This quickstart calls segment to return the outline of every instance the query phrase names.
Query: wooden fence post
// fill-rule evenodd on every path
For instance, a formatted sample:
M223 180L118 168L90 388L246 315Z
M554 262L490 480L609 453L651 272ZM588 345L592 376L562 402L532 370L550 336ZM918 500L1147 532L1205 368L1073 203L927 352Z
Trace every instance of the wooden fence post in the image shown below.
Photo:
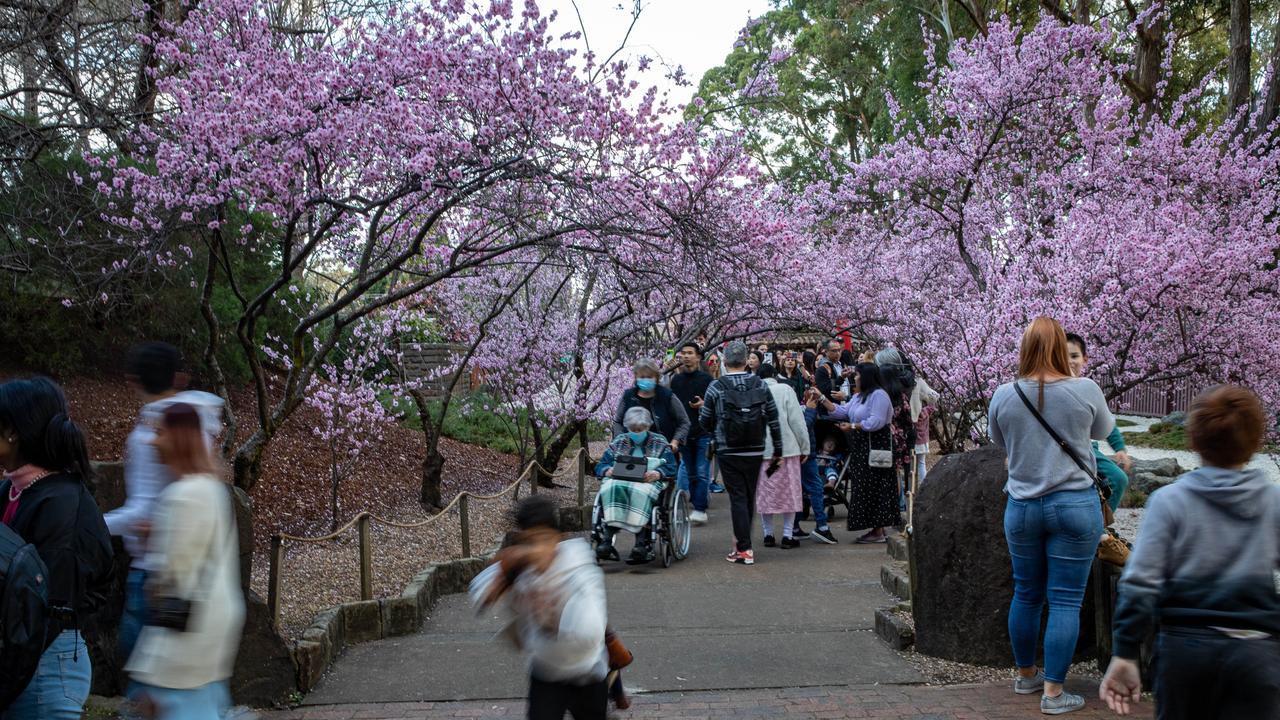
M373 599L372 584L370 517L367 513L361 513L357 521L357 525L359 537L360 583L361 600L366 601Z
M459 498L460 527L461 531L462 554L464 558L471 558L471 547L469 521L469 495L464 491Z
M270 542L268 598L267 602L272 628L278 632L280 628L281 579L283 559L283 541L279 534L271 535Z
M591 526L591 509L585 506L585 480L587 475L589 458L587 448L580 448L577 459L576 506L580 515L582 527L589 530Z

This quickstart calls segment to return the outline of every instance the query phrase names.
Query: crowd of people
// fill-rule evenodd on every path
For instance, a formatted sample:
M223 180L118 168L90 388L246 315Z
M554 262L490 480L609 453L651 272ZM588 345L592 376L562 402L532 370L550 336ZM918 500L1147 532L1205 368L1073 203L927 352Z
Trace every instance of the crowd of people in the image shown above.
M891 347L865 353L859 362L838 338L812 350L798 351L734 341L710 352L698 341L683 342L665 368L645 358L634 365L635 384L621 395L614 417L614 438L596 470L603 479L607 519L615 526L648 513L658 496L656 489L641 493L625 482L614 482L608 477L618 454L646 454L674 472L654 475L653 484L671 483L690 494L693 524L707 523L710 493L727 489L734 529L733 548L727 558L737 564L754 565L751 529L757 515L764 528L764 546L793 549L805 538L830 545L840 542L830 526L826 508L841 505L848 508L847 530L865 530L854 543L885 543L886 528L899 525L907 488L924 475L929 443L929 420L937 395L900 350ZM644 534L628 563L652 561L651 539ZM610 543L598 546L601 559L614 559L617 554ZM814 525L807 531L800 522L810 519Z
M84 433L74 421L62 390L48 378L17 379L0 384L0 524L35 549L48 581L35 662L18 667L6 646L6 672L0 678L0 720L79 720L90 692L93 668L81 630L102 604L114 570L112 535L120 536L130 560L125 605L117 636L118 656L129 677L127 717L214 720L225 717L231 705L228 685L244 619L236 523L224 474L212 449L222 429L220 397L184 389L178 349L161 342L135 347L128 360L128 379L143 404L137 425L128 437L124 454L126 504L103 515L91 491L94 476Z
M644 484L672 483L691 494L694 523L706 523L713 472L729 492L734 542L727 561L753 565L752 524L759 513L766 547L796 548L802 538L835 544L825 507L842 503L857 543L885 543L887 529L900 524L904 490L925 478L931 414L938 397L900 350L890 347L854 356L834 339L820 353L780 351L736 341L708 354L700 342L684 343L665 369L648 360L635 364L636 387L623 394L616 411L618 434L596 471L607 478L618 456L633 453L656 459ZM1156 707L1159 718L1280 718L1280 548L1280 487L1246 464L1260 446L1268 422L1256 396L1245 388L1220 386L1196 398L1186 431L1204 466L1154 496L1121 580L1115 618L1115 656L1099 694L1118 714L1127 714L1141 693L1137 651L1147 633L1157 626ZM1063 689L1076 648L1083 595L1100 545L1121 544L1108 526L1126 491L1132 461L1100 386L1084 375L1088 365L1087 342L1049 318L1037 318L1024 333L1016 379L998 388L990 402L987 427L992 441L1009 456L1004 525L1015 588L1007 620L1017 671L1012 690L1021 695L1039 694L1042 714L1065 714L1085 708L1085 699ZM639 502L617 506L633 520L646 517L659 493L655 488ZM606 479L608 493L635 497L631 482ZM652 561L652 552L639 552L629 562ZM807 513L815 523L808 533L799 524ZM610 545L598 558L617 558Z
M732 529L729 563L754 565L753 526L758 515L767 547L794 549L804 540L836 545L826 508L843 504L854 543L880 544L901 520L905 490L925 479L931 415L938 396L901 351L890 346L855 357L835 339L818 351L796 352L733 341L709 353L700 342L683 343L667 367L642 359L616 410L613 437L599 464L601 511L609 530L596 547L558 532L556 507L543 495L526 499L517 510L517 539L471 587L478 605L504 605L512 619L510 635L531 660L530 718L604 718L608 698L626 707L618 671L631 659L608 625L601 560L620 560L612 538L620 530L638 535L628 562L639 565L655 560L651 511L666 488L689 492L692 524L706 524L717 476L728 495ZM87 443L59 386L44 377L0 382L0 549L32 545L47 598L31 663L19 663L19 644L7 645L0 667L0 720L80 718L94 671L81 630L101 605L114 567L112 536L119 536L131 561L117 647L129 679L127 717L212 720L227 716L231 671L244 619L235 518L214 447L222 430L220 397L186 389L177 349L151 342L131 352L127 373L142 408L124 449L126 503L103 515L94 498ZM1158 718L1280 718L1280 486L1248 465L1272 422L1251 390L1221 385L1196 397L1185 430L1203 466L1150 496L1143 523L1118 585L1112 660L1098 694L1119 715L1129 714L1142 694L1141 647L1155 634L1154 684ZM987 431L1008 458L1004 528L1015 588L1007 619L1019 695L1038 695L1042 714L1065 714L1084 708L1086 700L1063 689L1078 637L1082 599L1099 547L1112 537L1106 525L1126 490L1130 458L1101 388L1087 377L1087 343L1049 318L1036 318L1022 336L1016 379L997 388L989 404Z

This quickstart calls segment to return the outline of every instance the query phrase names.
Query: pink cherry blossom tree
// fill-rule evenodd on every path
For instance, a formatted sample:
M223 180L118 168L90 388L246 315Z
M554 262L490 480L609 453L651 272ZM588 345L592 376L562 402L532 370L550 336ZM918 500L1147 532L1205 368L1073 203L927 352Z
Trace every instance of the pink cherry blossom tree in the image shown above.
M351 473L363 455L380 441L385 427L399 418L388 410L382 395L392 396L398 393L392 371L396 361L384 354L390 340L386 331L394 328L394 324L369 321L353 326L350 338L343 343L342 357L320 365L313 376L303 403L315 410L319 420L311 429L313 435L323 443L329 455L331 529L336 529L340 523L340 489L343 479Z
M167 71L157 84L163 105L153 124L139 129L137 163L99 162L88 177L106 197L122 243L135 248L138 261L161 267L192 264L203 270L203 314L212 347L228 335L245 356L256 394L251 433L231 452L236 483L249 489L257 478L263 454L282 423L297 409L350 328L455 276L502 264L515 251L567 249L613 263L653 266L674 247L698 246L713 254L722 245L708 199L732 192L746 162L737 144L700 138L691 127L667 124L664 102L655 90L642 91L623 61L597 65L548 32L548 20L529 2L518 13L508 0L433 0L384 18L334 19L314 43L301 43L262 12L258 0L210 0L193 9L183 22L150 39ZM231 326L211 308L214 287L228 289L237 306ZM281 325L282 356L273 359L264 349L265 333ZM271 273L265 278L246 273L245 257L269 258ZM212 350L208 354L217 385L226 386Z
M1122 85L1128 69L1107 61L1112 33L1044 18L1025 34L1009 21L992 22L986 37L956 41L944 64L931 66L927 85L928 121L919 127L900 127L901 138L836 178L836 183L811 186L790 208L813 230L817 251L838 254L844 264L831 281L838 316L864 318L866 335L905 349L960 415L951 440L967 437L996 385L1012 378L1021 333L1030 317L1047 313L1090 340L1095 374L1112 397L1141 383L1182 378L1201 382L1230 381L1250 384L1273 406L1280 402L1280 235L1280 162L1274 126L1254 137L1237 136L1235 118L1201 128L1182 111L1196 102L1196 93L1177 99L1168 119L1145 112Z

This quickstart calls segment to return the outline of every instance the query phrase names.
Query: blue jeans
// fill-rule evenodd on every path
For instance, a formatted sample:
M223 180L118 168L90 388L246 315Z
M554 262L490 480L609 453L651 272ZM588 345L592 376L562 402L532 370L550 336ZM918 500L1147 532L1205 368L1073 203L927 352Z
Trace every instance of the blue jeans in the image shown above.
M1103 520L1096 489L1057 491L1039 498L1024 500L1008 498L1004 519L1005 534L1012 561L1015 588L1007 623L1015 660L1020 669L1036 665L1036 650L1043 607L1047 597L1049 617L1044 640L1044 674L1047 681L1062 683L1072 659L1078 638L1081 603L1103 527Z
M709 504L710 468L710 459L706 456L711 439L710 435L704 434L681 445L680 450L680 463L676 479L677 487L689 493L693 511L706 512ZM690 470L692 466L694 475L692 487L690 481Z
M816 524L815 529L824 529L828 527L828 519L825 508L824 481L820 474L816 458L811 455L801 466L801 475L803 491L807 495Z
M80 720L84 705L90 692L92 667L88 651L82 636L74 630L63 630L41 657L35 675L26 688L0 716L0 720Z
M126 663L136 643L147 616L145 590L146 572L133 567L129 572L125 587L125 601L118 632L117 653L122 666Z
M156 706L156 720L220 720L230 708L230 694L226 681L217 681L201 686L188 689L165 688L134 682L129 691L129 699L136 701L145 696Z

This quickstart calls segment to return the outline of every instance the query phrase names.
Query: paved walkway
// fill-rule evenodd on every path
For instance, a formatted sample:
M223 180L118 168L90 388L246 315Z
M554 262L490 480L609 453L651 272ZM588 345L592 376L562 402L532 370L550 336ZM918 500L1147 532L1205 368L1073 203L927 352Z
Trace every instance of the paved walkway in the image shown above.
M611 620L637 658L623 675L636 703L623 717L926 718L934 719L1039 717L1036 698L1015 697L1006 686L926 687L915 668L881 642L873 632L875 610L893 602L880 588L879 568L887 559L884 545L854 545L838 520L833 526L842 542L833 547L808 541L792 551L762 547L756 530L757 564L750 568L724 562L731 535L725 495L713 496L711 524L695 529L690 557L672 567L605 565ZM419 634L349 647L300 709L267 715L274 720L377 720L381 718L523 717L527 679L519 656L493 636L500 626L493 613L476 614L461 595L442 598ZM630 541L620 538L619 549L625 557ZM1080 687L1085 696L1096 697L1096 688ZM1075 718L1103 718L1102 714L1076 714Z
M616 715L620 718L773 718L781 720L819 719L936 720L1011 720L1040 717L1037 696L1016 696L1003 684L943 687L881 685L644 694L635 697L632 709ZM444 719L449 718L524 718L525 706L521 699L462 702L394 703L306 707L286 713L276 713L268 720L398 720L402 718ZM1088 705L1085 710L1069 715L1074 720L1099 720L1116 717L1096 698L1096 686L1086 683L1069 683L1069 689L1085 695ZM1141 720L1153 718L1151 704L1143 703L1132 717Z

